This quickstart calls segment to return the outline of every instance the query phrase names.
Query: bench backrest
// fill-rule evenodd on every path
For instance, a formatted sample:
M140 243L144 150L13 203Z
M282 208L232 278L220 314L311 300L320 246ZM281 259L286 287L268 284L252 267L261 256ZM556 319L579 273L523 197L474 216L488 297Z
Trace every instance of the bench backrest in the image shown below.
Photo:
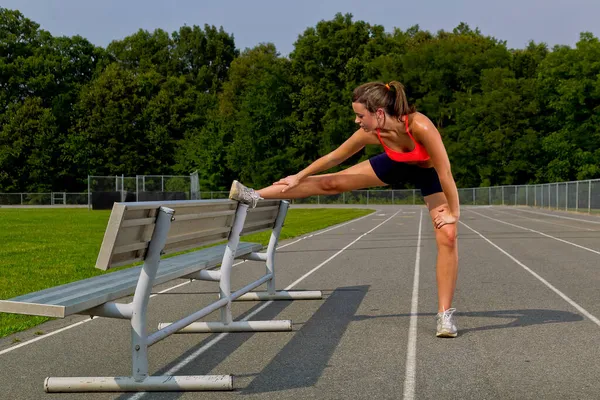
M175 201L115 203L112 210L95 267L103 270L144 260L147 249L154 230L156 217L160 207L173 208L175 212L164 250L165 254L191 249L227 240L234 222L238 202L230 200L194 200L190 201ZM253 233L272 229L279 212L280 200L261 200L256 207L248 210L242 234Z

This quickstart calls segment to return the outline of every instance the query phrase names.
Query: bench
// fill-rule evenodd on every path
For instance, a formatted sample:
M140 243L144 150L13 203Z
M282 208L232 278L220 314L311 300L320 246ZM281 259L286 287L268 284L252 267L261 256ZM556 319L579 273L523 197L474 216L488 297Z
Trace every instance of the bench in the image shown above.
M261 200L255 208L230 200L193 200L181 201L114 203L95 267L104 270L143 261L142 265L0 301L0 312L63 318L75 314L131 320L131 348L133 373L131 377L49 377L44 380L45 392L102 392L214 390L233 390L233 379L231 375L187 376L148 376L148 347L177 332L232 332L291 331L291 321L233 321L231 307L232 301L315 299L323 298L321 291L275 291L275 251L289 203L281 200ZM209 305L173 323L160 323L157 332L149 334L146 327L148 307L152 287L179 278L219 282L219 298ZM235 259L262 261L267 265L265 275L232 293L231 274ZM271 235L266 251L262 252L263 246L257 243L240 242L240 235L271 230ZM221 310L220 322L195 322L217 310ZM224 241L226 243L165 258L161 255L195 249ZM133 294L132 303L118 303L114 301ZM265 283L267 291L259 292L252 291Z

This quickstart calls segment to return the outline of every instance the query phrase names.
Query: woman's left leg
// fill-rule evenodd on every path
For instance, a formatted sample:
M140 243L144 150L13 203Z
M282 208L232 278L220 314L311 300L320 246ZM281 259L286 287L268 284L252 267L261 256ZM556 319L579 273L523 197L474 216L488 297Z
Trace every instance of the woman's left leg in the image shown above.
M363 189L371 187L379 187L388 185L379 179L369 161L370 160L366 160L341 171L333 173L310 176L301 181L296 187L288 190L282 195L281 190L286 186L278 185L272 185L256 191L264 199L281 198L291 199L304 198L316 195L333 195L354 190Z
M451 308L453 298L456 286L458 270L457 224L447 224L438 229L434 228L438 252L437 257L436 273L438 292L438 312L443 312ZM446 198L443 192L439 192L427 196L424 198L430 214L432 221L439 212L443 209L448 210L448 206Z

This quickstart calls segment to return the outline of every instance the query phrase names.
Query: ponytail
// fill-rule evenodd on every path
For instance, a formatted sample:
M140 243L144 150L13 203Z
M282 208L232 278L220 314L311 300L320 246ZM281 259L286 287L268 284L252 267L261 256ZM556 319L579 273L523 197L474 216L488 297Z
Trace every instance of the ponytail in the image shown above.
M353 95L353 102L363 103L369 112L374 112L379 108L383 108L388 115L399 118L415 112L414 106L409 106L403 85L397 81L392 81L386 84L379 82L371 82L363 84L355 89Z

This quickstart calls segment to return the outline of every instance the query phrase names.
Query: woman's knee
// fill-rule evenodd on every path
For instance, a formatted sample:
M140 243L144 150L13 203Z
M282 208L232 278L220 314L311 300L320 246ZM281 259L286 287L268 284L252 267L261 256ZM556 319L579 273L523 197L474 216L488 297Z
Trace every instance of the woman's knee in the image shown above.
M333 194L337 193L341 193L343 190L342 178L338 175L332 175L330 176L325 176L320 179L319 182L321 189L325 191Z
M439 246L442 246L451 248L455 248L457 245L457 232L455 223L442 226L440 229L436 229L436 240Z

